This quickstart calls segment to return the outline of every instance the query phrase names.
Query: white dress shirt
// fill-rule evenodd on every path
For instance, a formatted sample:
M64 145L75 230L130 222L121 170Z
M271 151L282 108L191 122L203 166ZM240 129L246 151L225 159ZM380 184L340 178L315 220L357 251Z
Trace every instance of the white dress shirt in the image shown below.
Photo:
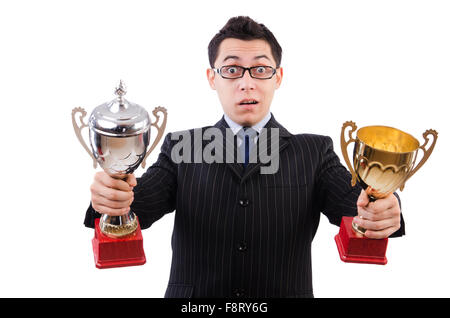
M267 123L270 120L271 116L271 112L269 111L263 119L251 127L253 129L260 134L262 129ZM243 127L243 126L238 124L231 119L225 114L224 113L224 118L227 123L232 131L235 136ZM239 134L237 140L237 146L239 147L243 141ZM253 141L256 144L258 136L259 135L256 135Z

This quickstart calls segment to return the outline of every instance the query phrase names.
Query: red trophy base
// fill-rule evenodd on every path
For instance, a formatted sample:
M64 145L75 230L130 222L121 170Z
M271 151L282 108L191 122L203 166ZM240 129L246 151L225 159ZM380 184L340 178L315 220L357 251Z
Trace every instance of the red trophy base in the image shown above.
M136 230L132 235L122 238L110 238L102 233L99 227L99 219L95 219L95 235L92 241L95 263L96 267L101 269L108 268L128 266L143 265L146 261L143 245L143 240L141 230L139 224Z
M355 232L352 227L352 223L353 217L342 217L342 219L339 234L335 235L335 239L341 260L345 262L375 264L384 265L387 263L386 252L388 240L387 238L381 239L373 239L367 238L360 234Z

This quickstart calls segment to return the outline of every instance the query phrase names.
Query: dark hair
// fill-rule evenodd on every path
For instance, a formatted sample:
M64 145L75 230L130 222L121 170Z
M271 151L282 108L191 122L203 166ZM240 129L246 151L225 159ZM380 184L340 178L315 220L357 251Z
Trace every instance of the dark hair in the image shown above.
M210 65L214 69L214 64L218 54L219 47L222 41L227 38L234 38L242 40L248 40L261 39L267 41L271 47L271 51L276 63L277 68L281 65L282 49L278 42L270 30L265 25L256 22L248 16L237 16L229 19L225 26L213 37L208 46L208 53Z

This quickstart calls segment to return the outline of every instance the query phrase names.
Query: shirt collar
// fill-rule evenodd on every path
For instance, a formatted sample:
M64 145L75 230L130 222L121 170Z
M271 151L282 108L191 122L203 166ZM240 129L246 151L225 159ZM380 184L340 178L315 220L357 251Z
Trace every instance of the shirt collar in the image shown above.
M263 119L251 127L255 130L260 134L262 129L267 123L270 120L271 116L271 112L269 111ZM232 130L234 135L236 135L243 126L238 124L235 122L225 114L224 113L224 118L231 130Z

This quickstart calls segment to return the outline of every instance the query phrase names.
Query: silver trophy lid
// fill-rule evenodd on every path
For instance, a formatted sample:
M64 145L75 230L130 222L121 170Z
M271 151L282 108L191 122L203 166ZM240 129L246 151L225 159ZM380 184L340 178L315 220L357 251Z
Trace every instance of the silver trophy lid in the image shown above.
M147 111L140 105L130 102L123 97L126 93L126 88L121 79L118 87L115 90L116 98L95 108L92 113L89 119L89 127L97 133L109 136L123 137L134 136L143 133L149 129L151 122Z

